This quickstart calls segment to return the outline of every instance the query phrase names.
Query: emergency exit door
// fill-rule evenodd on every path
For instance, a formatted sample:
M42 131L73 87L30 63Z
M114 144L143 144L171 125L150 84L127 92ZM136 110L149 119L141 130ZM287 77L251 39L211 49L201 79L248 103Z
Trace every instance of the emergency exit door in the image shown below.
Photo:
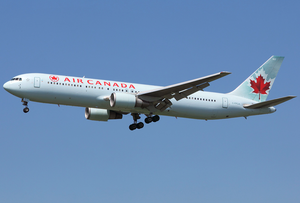
M39 88L40 86L40 78L39 77L35 77L34 80L34 86L35 88Z
M222 107L224 108L228 108L228 98L223 97L222 102Z

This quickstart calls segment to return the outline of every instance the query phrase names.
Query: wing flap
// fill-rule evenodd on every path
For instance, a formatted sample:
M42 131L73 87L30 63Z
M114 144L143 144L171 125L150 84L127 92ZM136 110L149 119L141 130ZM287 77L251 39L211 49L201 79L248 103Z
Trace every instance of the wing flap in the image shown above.
M297 96L288 96L284 97L275 99L262 102L254 104L246 104L245 103L244 108L252 109L265 108L273 106L275 106L282 103L287 101L296 97Z

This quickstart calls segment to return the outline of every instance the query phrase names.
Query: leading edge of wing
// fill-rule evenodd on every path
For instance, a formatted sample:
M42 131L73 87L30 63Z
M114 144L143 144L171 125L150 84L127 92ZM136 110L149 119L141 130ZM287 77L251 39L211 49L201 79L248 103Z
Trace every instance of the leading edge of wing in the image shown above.
M168 86L155 89L138 93L138 96L161 97L160 98L170 94L177 93L178 93L181 91L191 88L196 87L202 84L210 82L223 77L232 73L225 71L223 71L218 73L203 77L195 79L180 83ZM206 87L210 85L205 86Z

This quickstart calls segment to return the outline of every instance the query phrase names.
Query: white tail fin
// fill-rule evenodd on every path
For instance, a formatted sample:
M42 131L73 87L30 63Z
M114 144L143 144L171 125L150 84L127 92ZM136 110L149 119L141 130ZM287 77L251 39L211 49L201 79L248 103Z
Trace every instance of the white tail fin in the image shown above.
M272 56L240 85L233 91L230 94L239 96L254 100L260 102L266 101L268 95L273 85L278 72L284 58L285 57L279 56Z

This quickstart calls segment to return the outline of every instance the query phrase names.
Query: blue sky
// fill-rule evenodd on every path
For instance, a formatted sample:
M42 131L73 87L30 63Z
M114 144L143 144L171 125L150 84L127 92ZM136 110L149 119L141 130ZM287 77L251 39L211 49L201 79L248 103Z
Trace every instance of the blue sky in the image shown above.
M40 203L61 202L215 202L300 202L299 97L277 107L277 112L269 115L214 121L207 121L167 117L162 117L159 122L147 125L143 129L131 132L128 128L133 119L126 115L123 120L104 122L87 121L84 116L84 108L35 103L29 102L30 112L24 115L21 100L1 89L2 109L0 143L0 202L36 202ZM299 1L293 1L92 1L0 1L0 63L2 84L18 74L36 72L88 77L111 80L158 85L169 85L223 71L229 71L233 74L213 82L206 90L224 93L232 91L272 55L281 55L285 58L268 99L291 95L300 95L298 80L300 74L298 61L300 50Z

